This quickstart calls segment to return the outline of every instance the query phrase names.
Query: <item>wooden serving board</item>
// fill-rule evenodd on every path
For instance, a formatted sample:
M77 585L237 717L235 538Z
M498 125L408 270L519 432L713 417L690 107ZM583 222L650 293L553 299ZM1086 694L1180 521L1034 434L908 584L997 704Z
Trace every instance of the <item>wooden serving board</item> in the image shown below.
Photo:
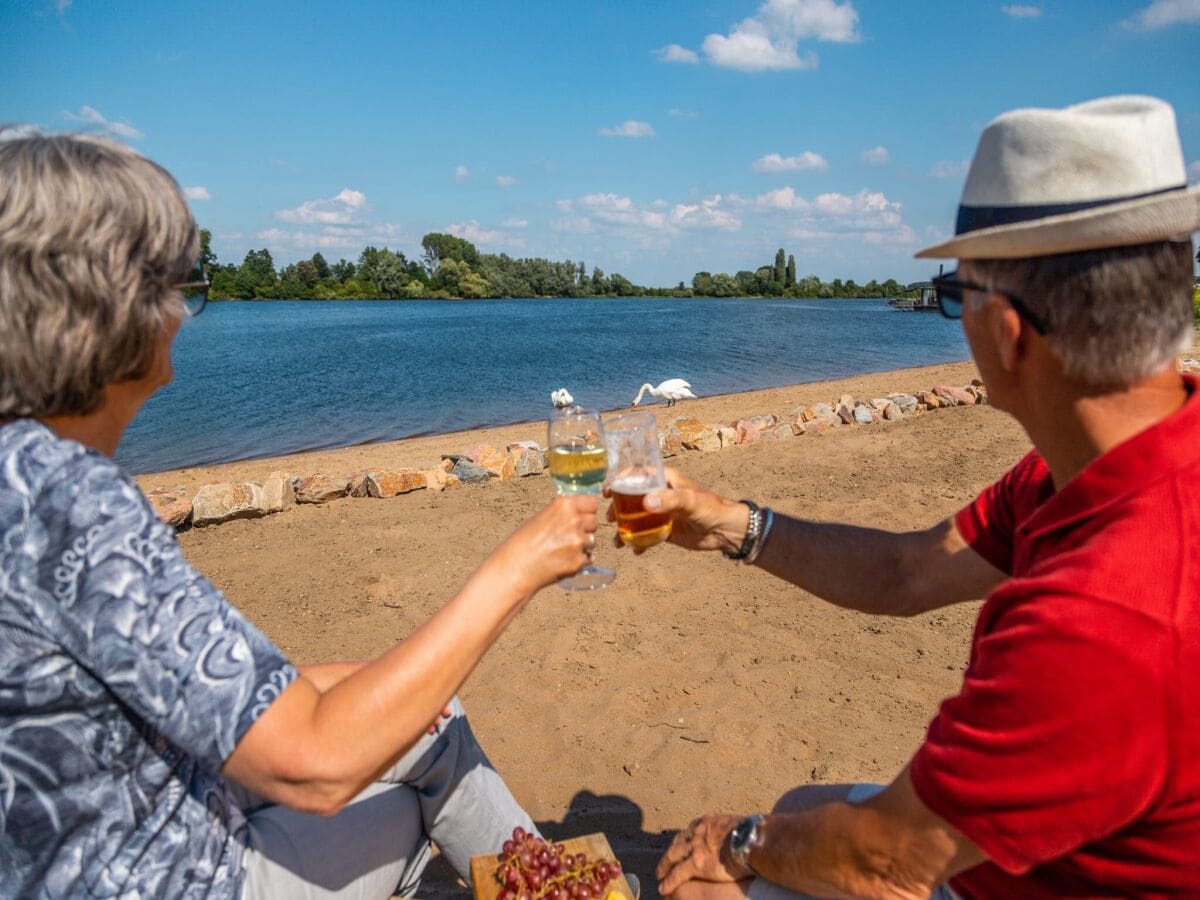
M472 856L470 863L475 900L495 900L501 889L495 877L495 872L499 864L499 854ZM564 844L566 853L573 854L584 853L590 862L602 859L617 859L603 833L594 833L555 842ZM610 892L617 892L625 900L636 900L623 871L621 875L605 887L605 900Z

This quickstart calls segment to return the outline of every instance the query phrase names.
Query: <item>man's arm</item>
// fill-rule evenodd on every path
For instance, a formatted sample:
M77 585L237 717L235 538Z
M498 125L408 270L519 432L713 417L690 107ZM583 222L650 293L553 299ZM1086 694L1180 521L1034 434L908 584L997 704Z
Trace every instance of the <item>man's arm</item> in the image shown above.
M678 834L659 864L660 893L669 894L692 880L712 882L739 880L756 875L800 893L822 896L877 898L928 898L934 889L959 872L988 860L986 856L973 842L927 808L917 796L906 768L886 790L860 804L827 803L799 813L777 813L767 816L760 825L761 843L749 853L750 870L728 854L728 834L742 817L722 815L706 815Z
M983 597L1006 577L969 547L950 517L923 531L896 533L872 528L801 520L775 513L773 529L755 565L836 605L873 614L914 615L946 605ZM646 496L646 507L673 512L672 542L689 549L735 551L740 548L748 527L749 511L745 504L723 498L673 470L668 470L669 489Z

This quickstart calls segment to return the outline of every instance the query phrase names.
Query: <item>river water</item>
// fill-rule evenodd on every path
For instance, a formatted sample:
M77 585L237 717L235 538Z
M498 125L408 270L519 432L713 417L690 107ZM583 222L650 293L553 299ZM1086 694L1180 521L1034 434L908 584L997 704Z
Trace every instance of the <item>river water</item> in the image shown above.
M960 325L936 315L894 311L881 300L639 299L436 301L272 301L211 303L201 317L185 322L174 345L175 381L151 398L128 429L115 458L130 471L139 473L537 419L550 413L549 392L566 386L578 403L603 409L628 405L642 383L684 377L699 397L968 358Z

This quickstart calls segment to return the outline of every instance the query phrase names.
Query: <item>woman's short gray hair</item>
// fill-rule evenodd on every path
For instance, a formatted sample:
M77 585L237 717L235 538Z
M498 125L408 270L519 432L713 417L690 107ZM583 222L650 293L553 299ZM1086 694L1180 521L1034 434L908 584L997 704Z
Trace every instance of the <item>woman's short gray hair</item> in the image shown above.
M35 135L0 141L0 420L94 412L106 385L143 376L150 368L160 333L171 317L184 314L181 299L172 286L185 280L199 252L198 229L177 183L166 170L122 145L97 137L78 135Z
M975 259L962 261L972 278L992 289L1013 294L1049 325L1046 341L1062 362L1065 375L1080 385L1100 390L1127 388L1173 362L1177 354L1187 349L1193 336L1192 271L1192 243L1187 239L1021 259Z

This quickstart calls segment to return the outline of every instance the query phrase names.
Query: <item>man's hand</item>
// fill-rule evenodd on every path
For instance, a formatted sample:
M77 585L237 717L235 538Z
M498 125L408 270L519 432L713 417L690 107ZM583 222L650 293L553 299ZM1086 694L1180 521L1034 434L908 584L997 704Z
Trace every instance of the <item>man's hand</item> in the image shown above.
M750 877L754 874L738 864L726 851L728 835L743 817L734 815L708 814L692 822L688 828L677 833L671 844L659 862L656 871L659 882L659 894L669 895L690 879L717 882L731 882Z
M749 510L744 504L726 499L687 478L675 469L666 468L668 488L646 495L644 503L646 511L662 511L672 513L672 528L669 541L687 549L737 551L744 539L749 520ZM615 522L615 510L610 506L607 520ZM634 548L634 554L641 554L646 548Z

